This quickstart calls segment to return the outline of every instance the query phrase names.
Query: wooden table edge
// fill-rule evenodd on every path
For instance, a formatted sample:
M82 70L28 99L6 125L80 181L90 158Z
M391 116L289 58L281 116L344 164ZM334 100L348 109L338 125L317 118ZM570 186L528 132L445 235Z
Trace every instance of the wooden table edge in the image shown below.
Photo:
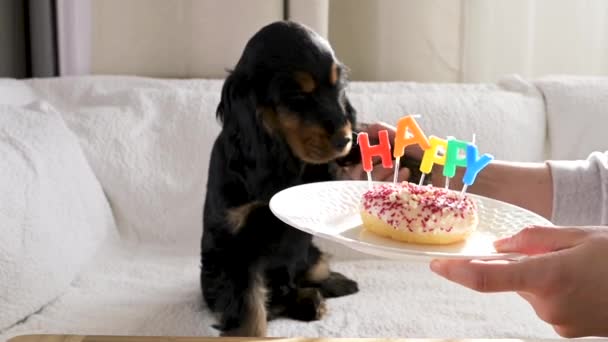
M549 341L559 341L559 339L452 339L388 338L287 338L273 337L261 338L239 337L211 337L169 336L131 336L109 335L62 335L40 334L34 334L30 335L22 335L11 338L7 342L226 342L248 341L255 342L262 342L266 341L271 342L483 342L490 341L494 342L501 341L505 342L510 341L516 342Z

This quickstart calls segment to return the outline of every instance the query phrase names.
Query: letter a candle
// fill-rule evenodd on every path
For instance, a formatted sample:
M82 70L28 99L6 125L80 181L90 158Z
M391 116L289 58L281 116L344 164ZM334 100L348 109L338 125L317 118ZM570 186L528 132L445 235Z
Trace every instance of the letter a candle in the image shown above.
M395 159L395 168L393 182L396 183L397 181L400 164L400 158L405 154L405 148L411 145L417 144L424 150L425 150L431 147L427 138L424 134L412 115L404 116L398 121L394 143L394 148L393 155Z

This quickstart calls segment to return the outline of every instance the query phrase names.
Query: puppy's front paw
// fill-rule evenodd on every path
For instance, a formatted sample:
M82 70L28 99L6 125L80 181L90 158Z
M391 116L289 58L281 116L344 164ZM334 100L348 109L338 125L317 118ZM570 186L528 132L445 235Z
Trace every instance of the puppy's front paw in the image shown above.
M290 307L288 313L289 317L297 320L308 321L320 320L325 314L327 310L324 299L318 288L298 288L295 300Z
M331 298L344 296L352 294L358 292L358 285L355 281L348 278L342 274L337 272L331 272L330 276L327 279L320 283L320 290L322 295L326 298Z

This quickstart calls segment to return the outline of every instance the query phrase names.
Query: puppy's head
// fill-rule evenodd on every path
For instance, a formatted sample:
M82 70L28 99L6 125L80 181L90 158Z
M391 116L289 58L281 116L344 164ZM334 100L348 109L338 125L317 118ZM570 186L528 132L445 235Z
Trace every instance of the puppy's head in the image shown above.
M240 60L224 85L222 100L218 109L218 116L227 124L231 116L237 115L241 118L231 118L244 124L255 124L268 134L278 137L285 141L294 155L301 160L308 163L325 163L345 155L349 152L352 144L352 128L355 124L356 114L345 93L346 81L346 69L336 58L333 51L327 41L305 26L291 22L276 22L263 28L253 36L247 44ZM236 101L244 101L248 104L240 107L249 107L248 113L235 113ZM243 116L252 115L254 120Z

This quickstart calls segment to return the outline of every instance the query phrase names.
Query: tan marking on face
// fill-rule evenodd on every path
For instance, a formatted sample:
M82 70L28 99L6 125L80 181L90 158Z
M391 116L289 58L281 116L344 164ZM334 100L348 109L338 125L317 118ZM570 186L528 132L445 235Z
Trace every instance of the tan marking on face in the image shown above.
M329 80L331 85L335 85L337 83L338 79L338 66L334 63L333 62L331 67L330 74L330 80Z
M315 124L309 124L302 122L297 114L278 108L277 119L279 129L286 140L292 151L300 160L313 164L322 164L343 156L348 154L351 145L347 145L345 149L341 151L336 150L331 141L331 137L323 127ZM353 132L349 121L340 131L345 136L351 136Z
M327 279L330 275L329 258L326 254L322 254L316 264L310 267L306 274L305 279L308 281L315 283L319 283Z
M280 120L283 133L286 140L295 155L300 159L306 162L315 163L322 163L331 159L330 137L322 127L315 125L304 124L295 115L284 115Z
M257 107L257 114L261 121L264 128L269 134L273 134L279 127L277 114L272 108L266 107Z
M294 73L294 78L298 83L299 84L302 91L306 93L312 93L316 88L316 83L314 80L313 76L308 72L300 71L298 71Z
M222 333L222 336L251 337L265 337L267 333L267 306L268 292L262 275L258 274L254 278L253 284L248 288L245 297L245 316L243 319L241 326L235 329L228 331Z
M235 234L246 224L248 217L252 210L253 210L266 204L260 201L255 201L234 208L228 209L226 214L226 218L232 229L232 233Z

